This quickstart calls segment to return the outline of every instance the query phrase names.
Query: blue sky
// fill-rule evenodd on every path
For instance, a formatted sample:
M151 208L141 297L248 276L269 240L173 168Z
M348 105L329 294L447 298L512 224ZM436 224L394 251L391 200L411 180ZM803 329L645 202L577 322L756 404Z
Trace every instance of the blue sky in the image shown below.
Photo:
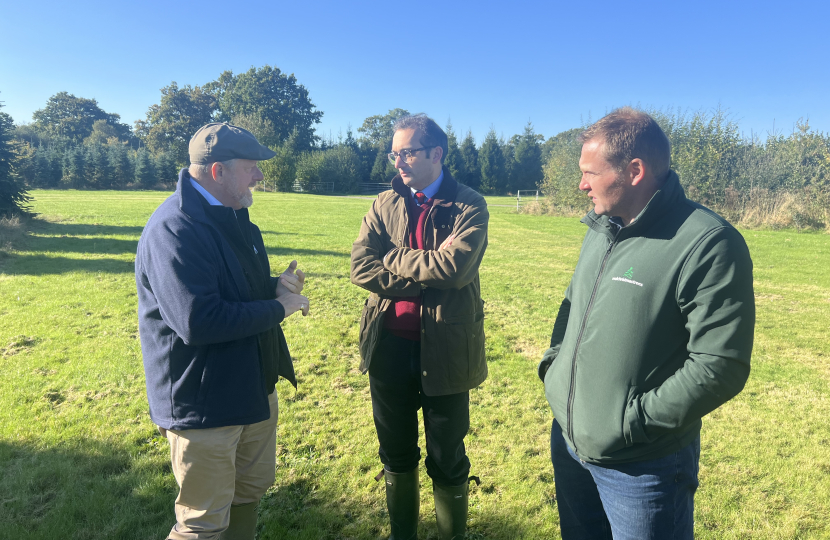
M444 126L449 118L458 134L471 129L479 144L491 126L506 137L522 131L528 120L546 137L580 125L622 105L707 111L721 105L746 133L790 132L798 118L809 118L812 128L830 133L830 43L827 39L830 1L749 2L705 1L557 2L326 2L214 2L107 2L83 0L79 2L9 2L0 9L0 100L17 123L24 123L58 91L96 99L101 107L131 125L160 99L160 88L171 83L203 85L227 69L237 73L268 64L295 75L324 115L317 133L336 136L350 124L355 131L366 117L397 107L428 114Z

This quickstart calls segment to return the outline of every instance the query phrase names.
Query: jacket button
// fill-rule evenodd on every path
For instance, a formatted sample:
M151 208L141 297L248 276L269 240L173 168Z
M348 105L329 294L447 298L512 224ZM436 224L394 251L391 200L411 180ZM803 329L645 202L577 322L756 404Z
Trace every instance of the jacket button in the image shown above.
M446 226L447 225L443 224L441 226L442 229L446 228Z
M423 371L423 376L427 377L425 376L427 376L427 371Z
M422 329L422 333L425 334L425 329Z

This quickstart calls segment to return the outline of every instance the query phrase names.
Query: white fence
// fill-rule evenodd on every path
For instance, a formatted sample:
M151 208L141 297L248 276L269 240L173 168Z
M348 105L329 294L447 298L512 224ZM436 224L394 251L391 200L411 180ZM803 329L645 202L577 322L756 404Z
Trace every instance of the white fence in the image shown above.
M334 192L334 182L321 182L319 183L314 183L310 184L310 188L307 192L313 192L317 193L326 192ZM299 182L295 182L292 187L292 191L300 193L306 192L302 187Z
M537 203L539 196L539 190L518 190L516 199L517 203L516 208L519 212L521 203L523 199L522 195L523 191L526 195L524 196L525 200L530 200L532 197Z

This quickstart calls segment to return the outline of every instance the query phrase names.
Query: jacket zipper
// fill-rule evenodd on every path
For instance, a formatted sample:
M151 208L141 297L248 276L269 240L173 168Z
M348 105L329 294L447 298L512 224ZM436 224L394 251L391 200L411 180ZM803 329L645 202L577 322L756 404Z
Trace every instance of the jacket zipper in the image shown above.
M568 431L568 436L576 451L576 445L573 432L573 422L572 413L575 390L575 383L577 364L577 356L581 341L599 284L604 272L605 267L616 241L616 234L609 244L602 262L599 273L596 279L590 299L584 315L576 343L572 360L572 368L567 409Z

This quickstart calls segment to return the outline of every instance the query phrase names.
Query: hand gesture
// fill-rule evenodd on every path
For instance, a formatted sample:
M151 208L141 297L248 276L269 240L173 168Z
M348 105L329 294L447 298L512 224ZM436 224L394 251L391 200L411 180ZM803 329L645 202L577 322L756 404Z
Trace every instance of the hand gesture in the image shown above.
M291 293L287 293L277 297L277 301L281 303L285 311L285 319L297 311L302 311L303 316L307 316L309 309L309 302L308 298L302 295Z
M305 275L302 270L297 269L297 260L292 260L287 269L279 276L279 280L276 289L276 296L279 298L286 294L292 293L293 294L298 295L302 292L304 285Z

